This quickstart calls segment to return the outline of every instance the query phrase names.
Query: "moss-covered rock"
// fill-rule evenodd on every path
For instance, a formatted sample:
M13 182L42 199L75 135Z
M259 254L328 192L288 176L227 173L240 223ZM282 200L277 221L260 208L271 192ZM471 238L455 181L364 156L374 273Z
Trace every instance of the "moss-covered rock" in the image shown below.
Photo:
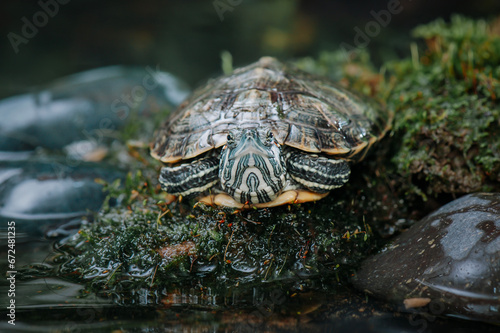
M410 44L411 56L400 60L387 61L377 72L365 52L353 53L354 59L346 59L342 52L325 52L316 60L309 58L301 59L296 62L301 68L340 80L343 84L378 98L396 113L392 136L393 152L392 163L387 160L386 167L400 178L401 195L412 193L435 196L441 193L463 194L481 190L486 191L500 188L500 115L500 36L495 28L482 20L474 20L459 16L453 16L450 23L440 20L414 28L413 35L426 43L419 46L415 43Z
M457 194L500 188L500 105L498 101L500 94L500 36L491 33L487 24L483 20L475 21L458 16L454 16L449 24L441 20L414 29L414 36L425 39L426 48L413 47L412 58L387 64L388 72L394 75L394 85L387 103L396 110L394 129L395 142L401 142L393 159L400 176L413 176L412 181L426 194L452 193Z
M147 288L151 291L176 288L180 286L217 289L248 286L263 282L290 281L322 278L334 284L347 281L359 263L374 245L371 229L359 216L359 212L349 209L351 199L334 196L324 202L246 211L235 211L189 203L166 205L161 202L163 193L141 173L129 176L123 189L118 183L108 185L109 199L118 201L118 205L104 208L94 223L88 223L59 249L65 253L58 260L66 260L59 271L63 276L87 283L91 290L107 293L128 292L141 288Z

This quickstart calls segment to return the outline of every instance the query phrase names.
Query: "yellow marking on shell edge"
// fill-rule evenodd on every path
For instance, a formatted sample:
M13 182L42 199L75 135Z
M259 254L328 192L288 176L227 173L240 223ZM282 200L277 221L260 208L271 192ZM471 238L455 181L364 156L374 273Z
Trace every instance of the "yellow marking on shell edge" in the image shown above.
M180 161L181 159L181 157L175 157L169 156L165 158L164 156L158 154L155 150L151 148L150 151L150 156L154 157L153 158L165 163L175 163Z
M321 150L317 149L308 149L308 147L301 143L286 142L286 139L284 145L288 146L299 149L299 150L314 153L321 153ZM350 150L346 150L346 153L350 152L348 151Z
M354 157L358 156L359 152L366 148L368 145L368 148L374 144L377 141L381 140L383 136L379 137L373 137L368 141L358 145L353 149L325 149L321 152L331 155L345 155L354 156ZM355 161L359 162L364 159L364 154L360 159L359 157L352 159ZM345 160L351 160L348 156ZM384 134L385 136L385 131Z
M182 160L182 157L176 156L170 156L164 157L156 155L155 157L153 154L153 157L159 160L164 163L168 163L171 164L179 162Z
M224 193L206 196L200 199L199 201L208 205L214 206L215 205L235 208L239 209L262 208L274 207L287 204L300 203L319 200L327 196L329 193L323 193L321 194L305 190L290 190L284 192L274 200L266 203L250 204L243 204L234 200L232 197Z

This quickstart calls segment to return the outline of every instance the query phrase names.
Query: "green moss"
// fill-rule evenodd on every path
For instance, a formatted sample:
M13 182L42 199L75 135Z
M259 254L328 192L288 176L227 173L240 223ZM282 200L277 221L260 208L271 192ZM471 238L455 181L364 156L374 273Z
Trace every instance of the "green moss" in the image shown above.
M319 204L292 205L278 208L243 211L211 207L190 202L167 204L162 203L164 193L146 176L149 172L156 173L155 169L147 168L128 176L123 188L117 183L107 185L108 202L94 223L84 225L81 230L60 248L67 260L60 268L60 273L63 277L85 282L89 289L103 293L128 293L139 288L146 287L153 291L195 285L200 287L224 290L229 287L245 288L258 282L293 281L299 276L304 279L313 278L346 282L358 263L374 246L372 230L358 216L359 212L347 209L346 200L333 196ZM108 204L113 201L118 202L115 206Z
M401 142L393 159L399 174L404 176L415 175L414 183L426 194L453 193L463 193L500 188L500 144L498 135L500 128L500 110L497 97L500 96L500 36L489 33L488 26L483 20L476 21L455 15L449 24L441 20L414 29L414 36L425 39L426 47L413 51L420 53L412 58L387 64L388 73L394 76L394 87L390 93L388 103L396 112L394 131L395 142Z
M392 174L400 196L417 195L425 198L445 193L459 194L480 191L500 190L500 109L498 101L500 97L500 36L492 33L488 24L482 20L474 20L459 16L453 16L450 23L440 20L415 28L413 34L419 42L423 39L424 44L418 46L414 41L408 47L412 53L409 57L398 60L387 61L379 71L375 70L366 51L358 51L352 59L346 59L342 52L322 52L317 60L307 58L296 61L298 66L311 72L328 76L344 85L376 98L395 113L393 129L390 138L392 142L392 160L382 161L387 172Z

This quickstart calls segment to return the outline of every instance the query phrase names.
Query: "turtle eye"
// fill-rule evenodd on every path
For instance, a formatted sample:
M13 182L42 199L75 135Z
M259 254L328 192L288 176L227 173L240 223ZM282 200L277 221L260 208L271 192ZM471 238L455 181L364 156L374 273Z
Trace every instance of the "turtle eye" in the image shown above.
M234 142L234 136L230 133L228 133L227 136L227 143L229 144L233 144Z
M270 131L269 130L266 134L266 143L271 144L274 140L274 136L272 132Z

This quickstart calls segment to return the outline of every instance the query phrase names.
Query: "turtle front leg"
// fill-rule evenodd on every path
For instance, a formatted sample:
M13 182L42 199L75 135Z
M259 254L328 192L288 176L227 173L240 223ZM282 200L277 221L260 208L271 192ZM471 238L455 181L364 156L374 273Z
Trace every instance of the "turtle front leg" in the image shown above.
M188 196L200 194L212 187L219 181L218 175L219 161L216 157L208 157L202 159L172 167L168 166L163 167L160 174L159 181L162 185L162 189L169 194L177 196Z
M297 152L291 152L287 160L287 170L293 180L310 190L317 193L326 193L334 189L343 186L349 180L350 172L349 163L343 160L332 159L320 156Z

